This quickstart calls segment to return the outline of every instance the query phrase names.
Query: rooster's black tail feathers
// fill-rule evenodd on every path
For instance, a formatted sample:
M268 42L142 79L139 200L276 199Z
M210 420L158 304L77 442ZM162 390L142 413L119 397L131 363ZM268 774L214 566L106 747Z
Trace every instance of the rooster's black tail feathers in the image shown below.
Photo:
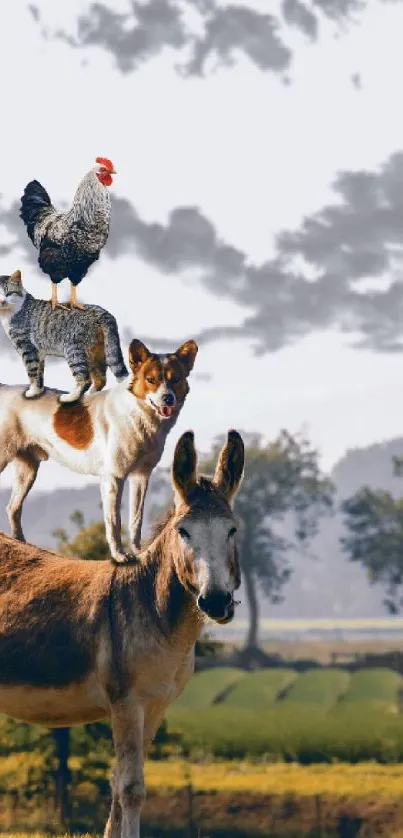
M48 210L52 207L51 200L46 190L36 179L27 184L21 199L20 216L26 226L29 237L34 243L34 232L36 223L40 218L44 210Z

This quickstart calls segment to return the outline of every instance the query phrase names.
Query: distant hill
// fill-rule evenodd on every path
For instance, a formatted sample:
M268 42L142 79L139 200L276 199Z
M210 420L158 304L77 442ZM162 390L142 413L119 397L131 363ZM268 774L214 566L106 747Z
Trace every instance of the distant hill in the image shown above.
M309 547L307 555L291 554L291 561L294 571L284 591L284 602L275 606L265 600L261 603L261 616L302 617L376 617L384 615L383 592L380 586L370 586L363 568L349 562L340 550L339 539L343 531L343 520L337 511L332 517L322 520L318 534ZM72 534L74 530L68 518L75 509L80 509L87 523L101 519L100 496L98 485L87 485L77 489L57 489L51 492L32 492L25 503L23 521L26 538L33 543L55 549L56 542L50 533L57 527L63 527ZM403 494L403 479L393 475L392 457L403 455L403 437L364 448L347 451L330 474L337 488L337 504L364 485L387 490L396 495ZM167 480L161 481L161 472L153 475L146 504L145 531L147 536L150 525L150 512L153 506L162 506L167 499ZM0 528L8 532L8 525L5 508L9 495L9 489L1 489L0 494ZM246 599L241 588L240 597L242 604L237 611L237 618L247 617ZM127 486L123 503L123 522L127 521ZM285 525L285 533L291 533L289 526Z
M331 518L323 519L317 536L310 546L310 552L316 556L312 559L297 555L293 560L294 572L287 587L285 602L274 609L267 602L263 606L264 616L277 614L284 617L324 617L328 616L349 617L378 617L386 614L383 604L384 593L381 585L371 586L362 567L348 561L340 548L339 540L344 531L342 515L338 511ZM403 438L398 438L360 449L349 450L334 467L330 476L337 489L336 506L364 485L377 489L387 490L395 496L403 495L403 478L395 476L393 470L393 457L403 456Z

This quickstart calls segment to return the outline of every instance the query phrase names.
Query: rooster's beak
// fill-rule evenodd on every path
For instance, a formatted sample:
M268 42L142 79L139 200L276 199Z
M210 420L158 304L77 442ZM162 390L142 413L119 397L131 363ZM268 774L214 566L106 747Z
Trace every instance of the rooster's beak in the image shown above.
M117 171L113 169L113 170L110 171L111 176L112 175L116 175L117 173Z

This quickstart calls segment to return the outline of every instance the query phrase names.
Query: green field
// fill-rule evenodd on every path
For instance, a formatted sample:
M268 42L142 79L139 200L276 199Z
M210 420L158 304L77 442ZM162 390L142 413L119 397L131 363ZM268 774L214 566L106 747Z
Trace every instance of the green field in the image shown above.
M348 689L350 681L350 677L346 672L336 669L316 669L302 673L296 678L284 698L285 703L293 702L298 704L319 705L323 710L332 707L345 694Z
M222 667L215 669L210 669L191 678L182 694L175 705L191 709L193 708L207 707L224 699L226 693L230 691L238 682L244 678L246 674L243 670L230 667Z
M386 668L368 669L352 673L336 668L316 668L299 673L291 668L269 668L250 673L219 667L193 676L178 702L170 708L167 715L168 727L179 735L183 752L190 756L204 753L218 758L267 757L304 763L327 762L337 759L355 762L365 759L373 759L383 762L403 760L403 716L399 715L403 677Z
M234 707L254 709L266 707L279 699L290 686L296 677L296 673L290 669L272 669L268 668L248 674L237 683L227 693L224 699L225 707Z

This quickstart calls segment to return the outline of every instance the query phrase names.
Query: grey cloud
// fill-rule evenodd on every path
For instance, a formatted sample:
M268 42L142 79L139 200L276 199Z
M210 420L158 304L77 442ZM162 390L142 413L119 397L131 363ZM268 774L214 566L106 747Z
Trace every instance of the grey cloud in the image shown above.
M357 90L361 90L363 85L362 84L362 78L360 73L356 72L351 75L351 80L352 84Z
M338 200L305 219L298 230L279 233L276 242L276 257L260 265L251 264L245 253L220 238L212 223L195 207L179 207L172 211L166 224L144 222L125 199L114 200L113 229L107 246L112 257L130 251L167 274L189 273L210 293L238 303L245 311L244 321L238 326L208 327L195 337L201 343L224 338L246 338L258 353L274 351L317 329L337 327L347 333L359 333L355 345L388 352L402 351L403 345L403 151L391 156L378 171L340 172L332 185ZM377 280L380 286L376 291L368 285L368 280ZM162 340L161 350L170 347Z
M176 0L150 0L143 2L132 1L130 15L114 12L112 5L97 3L91 4L87 13L78 16L75 34L60 30L50 34L37 7L31 7L31 12L41 27L44 38L58 37L76 48L101 47L111 54L117 66L122 73L133 71L142 63L168 47L176 51L180 59L176 69L183 75L204 75L208 58L212 56L219 64L228 65L232 63L238 51L242 51L261 69L282 73L290 66L291 52L280 35L278 18L270 14L262 14L241 5L229 5L223 8L215 1L187 0L181 3ZM186 14L189 10L197 13L203 31L201 35L190 26ZM294 23L298 25L295 11L289 11ZM291 5L295 5L298 0L291 0Z
M28 11L31 15L35 22L39 23L40 19L40 13L38 7L35 6L31 4L30 3L27 7Z
M330 19L335 20L351 20L354 13L364 11L368 4L368 0L313 0L312 5L314 9L319 10ZM382 2L390 2L390 0L382 0Z
M338 174L333 185L336 200L304 219L299 228L293 231L284 231L277 236L275 257L261 264L253 264L244 252L221 238L213 224L196 206L177 207L170 214L165 224L145 222L127 199L113 198L110 235L105 249L112 259L130 252L165 274L178 275L200 285L212 295L236 302L244 316L239 325L209 326L193 337L201 344L221 339L245 338L258 354L275 351L315 330L338 327L347 334L354 334L355 345L386 352L403 351L403 152L393 154L377 171L345 171ZM10 267L14 268L16 245L32 261L36 261L36 254L18 218L17 204L7 209L0 203L0 222L6 230L10 244L1 244L1 256L14 257ZM176 335L176 341L152 340L152 345L163 351L189 337L184 323L183 333Z
M109 7L98 3L91 5L89 13L78 18L76 40L66 37L64 33L58 32L59 37L66 39L74 46L101 46L113 55L120 70L125 73L134 69L141 63L158 53L165 47L180 49L186 44L186 32L179 9L168 0L149 0L149 3L133 3L133 15L125 15L113 12Z
M318 21L317 17L313 11L307 7L306 3L301 3L300 0L283 0L282 7L283 16L287 24L291 26L294 26L304 32L306 36L313 40L317 39L318 31Z
M271 13L262 13L241 4L222 4L215 0L131 0L131 11L125 14L114 11L112 3L92 3L86 12L78 15L75 33L62 30L51 32L47 29L38 6L29 7L45 38L60 38L78 50L98 46L109 53L122 73L130 72L168 47L174 50L178 57L177 70L184 76L205 75L208 58L213 58L216 64L228 66L235 62L238 53L244 53L260 70L278 73L286 83L292 60L292 51L287 43L287 30L292 26L313 42L319 37L321 21L330 20L339 28L357 20L357 13L362 12L368 4L368 0L285 0L277 5L271 3ZM198 23L194 23L195 11ZM380 3L391 0L376 0Z
M292 53L280 37L278 21L271 14L260 14L244 6L229 6L222 8L217 8L205 19L205 30L202 37L195 38L191 50L191 57L183 69L186 75L204 76L207 61L210 56L214 56L221 66L231 66L235 61L237 51L241 51L261 70L282 73L290 67Z
M3 198L0 192L0 233L2 232L1 227L6 233L7 241L0 244L0 256L16 258L16 249L20 250L23 254L25 259L35 265L38 256L37 252L28 238L26 231L19 217L19 211L20 203L15 201L9 206L5 206ZM9 266L4 262L0 273L7 273Z

